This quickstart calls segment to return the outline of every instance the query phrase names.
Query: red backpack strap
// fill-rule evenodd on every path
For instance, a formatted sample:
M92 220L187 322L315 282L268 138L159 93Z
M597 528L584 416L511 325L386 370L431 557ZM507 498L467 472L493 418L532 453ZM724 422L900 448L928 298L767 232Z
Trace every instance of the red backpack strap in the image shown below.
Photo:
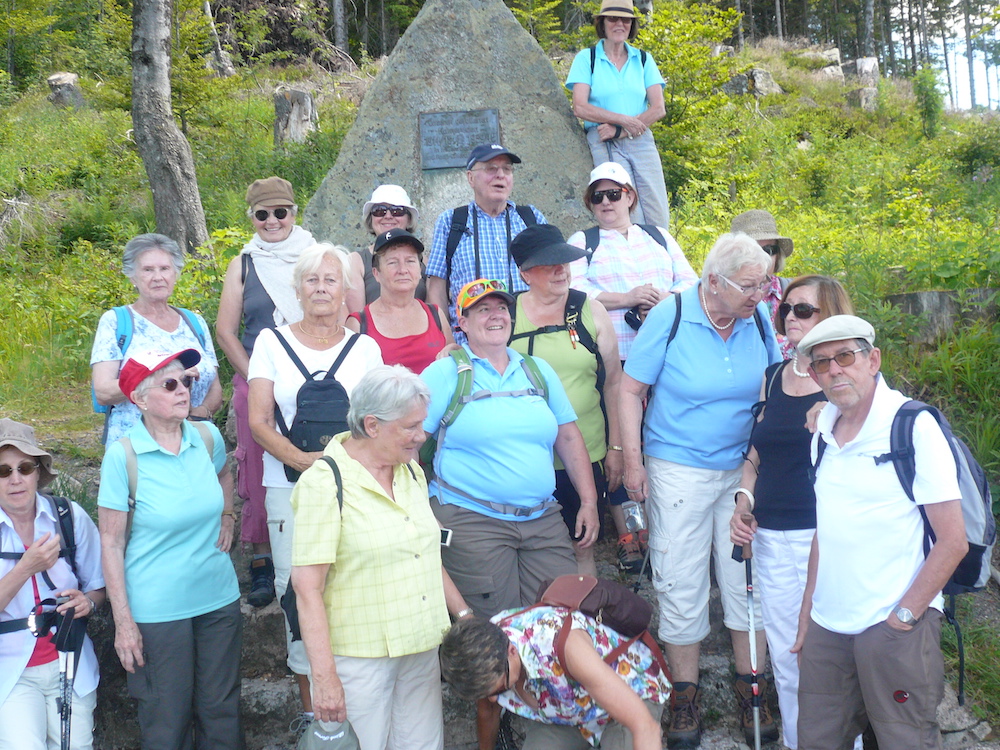
M565 658L565 650L566 642L572 629L572 618L573 610L568 611L558 632L553 641L553 648L557 661L562 668L564 673L569 677L573 677L567 665Z

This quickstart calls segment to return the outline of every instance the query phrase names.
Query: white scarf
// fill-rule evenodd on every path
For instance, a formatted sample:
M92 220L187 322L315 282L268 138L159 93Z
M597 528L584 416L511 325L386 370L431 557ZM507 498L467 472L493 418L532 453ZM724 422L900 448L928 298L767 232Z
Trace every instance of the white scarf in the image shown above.
M274 243L264 242L256 232L240 253L250 255L259 280L275 306L274 320L276 327L301 321L303 313L293 285L293 267L304 250L316 242L310 232L295 224L285 241Z

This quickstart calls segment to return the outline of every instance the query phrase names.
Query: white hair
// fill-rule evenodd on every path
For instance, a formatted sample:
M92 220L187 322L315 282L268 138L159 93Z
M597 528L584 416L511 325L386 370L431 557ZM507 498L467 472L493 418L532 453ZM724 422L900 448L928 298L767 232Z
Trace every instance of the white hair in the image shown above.
M745 266L758 267L762 274L768 274L771 267L772 259L761 247L758 242L743 232L724 233L717 239L705 260L702 275L702 282L707 285L711 274L724 276L730 278Z
M391 422L404 417L417 403L427 405L430 400L430 390L421 378L402 365L382 365L374 368L366 373L352 391L347 419L347 423L352 436L357 439L365 439L371 437L365 432L364 421L367 416L373 416L381 422Z

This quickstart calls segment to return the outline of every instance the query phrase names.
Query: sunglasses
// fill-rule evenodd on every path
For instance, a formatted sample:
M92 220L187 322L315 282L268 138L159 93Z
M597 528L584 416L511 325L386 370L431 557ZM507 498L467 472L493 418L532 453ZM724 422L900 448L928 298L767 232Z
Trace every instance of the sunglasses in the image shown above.
M811 305L807 303L797 303L793 305L784 302L779 305L778 310L780 318L784 320L788 316L790 312L794 312L796 318L801 320L808 319L814 314L820 312L820 308Z
M457 306L459 310L464 310L470 306L482 296L491 292L506 292L507 288L505 282L501 280L490 280L484 279L473 283L460 292L457 301Z
M623 188L616 188L593 192L590 201L592 205L597 205L603 203L605 196L613 203L621 200L623 191Z
M842 352L831 358L824 358L812 360L810 366L816 374L822 374L828 372L834 360L842 368L848 367L854 364L856 360L856 354L865 350L861 348L850 351Z
M5 479L9 478L15 470L22 476L29 476L34 473L39 467L38 461L23 461L15 467L7 465L0 465L0 478Z
M768 245L761 246L761 249L769 255L774 256L780 254L780 244L770 244Z
M261 222L265 222L272 213L277 220L284 220L289 215L290 211L288 208L282 207L273 209L273 212L265 209L260 209L254 212L253 214L257 221Z
M380 205L372 208L371 215L380 218L384 217L388 212L393 218L398 218L409 215L409 212L407 208L399 206L394 206Z
M169 392L175 392L179 384L183 385L185 389L190 389L194 379L191 375L185 375L179 379L173 378L169 378L157 387L161 387L165 389Z

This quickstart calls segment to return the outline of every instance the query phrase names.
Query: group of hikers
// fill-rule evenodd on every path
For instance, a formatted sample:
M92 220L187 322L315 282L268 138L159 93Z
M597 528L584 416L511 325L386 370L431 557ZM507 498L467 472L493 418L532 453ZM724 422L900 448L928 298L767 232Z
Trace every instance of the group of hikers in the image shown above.
M855 316L847 290L832 277L781 275L794 246L764 209L735 215L696 273L669 232L666 196L649 125L662 115L662 82L652 58L628 44L638 29L630 0L605 0L595 22L601 43L577 56L568 81L576 113L585 120L596 163L582 197L597 225L565 237L538 209L511 201L518 156L498 143L474 147L465 166L472 200L437 217L427 249L416 234L419 211L402 185L379 185L360 211L372 245L354 252L320 241L297 223L292 184L277 176L253 181L245 195L254 236L227 268L214 332L233 371L236 482L222 435L211 420L224 403L214 342L202 315L169 304L186 256L170 237L145 233L125 244L122 267L138 296L100 317L91 357L94 404L107 415L96 525L77 504L42 493L58 473L29 426L3 418L0 427L0 748L91 748L99 665L82 623L109 600L118 654L136 704L144 749L240 748L241 591L229 552L237 537L252 548L247 602L255 608L282 601L288 657L302 706L292 728L306 738L348 721L362 750L443 748L442 679L477 706L478 747L493 750L504 711L529 719L524 748L696 748L701 740L700 644L709 634L710 567L714 571L733 648L740 730L748 743L781 741L791 750L847 750L869 726L883 749L941 748L935 710L942 694L941 591L967 550L955 458L933 412L912 418L913 484L901 483L890 455L895 416L907 399L884 382L873 326ZM553 578L597 575L593 549L607 510L620 569L638 575L647 560L656 596L658 645L625 636L581 609L536 603ZM780 729L763 669L768 649L780 711ZM733 545L753 549L753 584Z

